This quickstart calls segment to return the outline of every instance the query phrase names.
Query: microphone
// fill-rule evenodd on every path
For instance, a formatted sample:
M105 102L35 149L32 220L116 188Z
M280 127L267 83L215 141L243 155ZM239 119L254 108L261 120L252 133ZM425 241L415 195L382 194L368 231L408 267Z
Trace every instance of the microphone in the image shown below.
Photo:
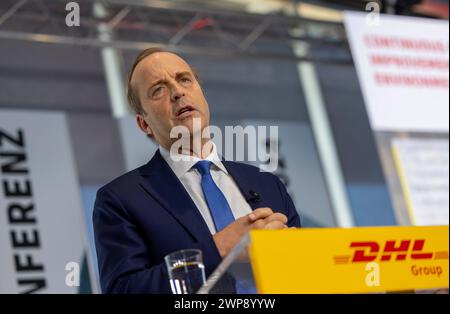
M260 199L260 194L252 190L249 190L248 192L250 195L251 196L247 198L247 201L256 202L260 202L261 198Z

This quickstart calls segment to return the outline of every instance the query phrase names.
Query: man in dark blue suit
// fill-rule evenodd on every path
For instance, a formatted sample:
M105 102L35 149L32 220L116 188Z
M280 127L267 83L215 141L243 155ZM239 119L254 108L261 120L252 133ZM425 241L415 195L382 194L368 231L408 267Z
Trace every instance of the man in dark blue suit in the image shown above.
M200 149L180 147L173 151L173 146L177 139L170 136L171 130L177 127L185 127L189 135L188 142L192 144L196 134L193 120L200 121L202 131L209 127L209 107L199 83L197 75L187 63L177 55L158 49L150 48L138 55L130 72L128 83L128 96L130 104L135 113L138 127L159 144L160 148L148 163L110 182L98 191L93 216L95 239L99 265L101 286L104 293L171 293L168 275L163 256L181 249L197 248L202 251L207 277L250 229L281 229L289 227L300 227L300 219L286 188L276 176L252 166L224 160L218 157L216 148L208 136L200 138ZM182 156L189 159L173 158Z

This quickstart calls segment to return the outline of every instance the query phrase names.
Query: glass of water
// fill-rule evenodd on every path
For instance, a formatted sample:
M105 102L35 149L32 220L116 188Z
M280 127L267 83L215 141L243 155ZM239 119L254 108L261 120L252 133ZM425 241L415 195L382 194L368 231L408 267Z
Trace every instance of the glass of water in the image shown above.
M195 249L187 249L174 252L168 255L164 258L168 271L171 288L174 294L191 294L196 293L205 282L205 273L202 255L202 251Z

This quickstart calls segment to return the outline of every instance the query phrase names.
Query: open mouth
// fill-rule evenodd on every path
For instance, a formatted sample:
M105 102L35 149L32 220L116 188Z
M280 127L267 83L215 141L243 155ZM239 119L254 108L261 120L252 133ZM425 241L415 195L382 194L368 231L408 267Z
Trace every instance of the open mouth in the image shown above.
M182 117L188 115L190 112L194 111L194 108L190 106L185 106L187 107L184 107L178 110L177 114L175 115L178 117Z

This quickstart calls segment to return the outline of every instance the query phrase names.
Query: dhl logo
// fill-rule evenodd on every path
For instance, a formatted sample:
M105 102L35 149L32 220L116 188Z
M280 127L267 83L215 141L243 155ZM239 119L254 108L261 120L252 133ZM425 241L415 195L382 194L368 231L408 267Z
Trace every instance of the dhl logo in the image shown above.
M386 262L391 261L403 261L409 259L413 260L448 259L449 257L448 251L424 252L425 239L419 239L417 240L403 240L399 241L393 240L387 240L382 244L376 241L356 242L351 242L349 247L355 250L354 251L353 255L344 255L334 256L334 262L338 264L357 263L362 262L366 263L376 261Z

